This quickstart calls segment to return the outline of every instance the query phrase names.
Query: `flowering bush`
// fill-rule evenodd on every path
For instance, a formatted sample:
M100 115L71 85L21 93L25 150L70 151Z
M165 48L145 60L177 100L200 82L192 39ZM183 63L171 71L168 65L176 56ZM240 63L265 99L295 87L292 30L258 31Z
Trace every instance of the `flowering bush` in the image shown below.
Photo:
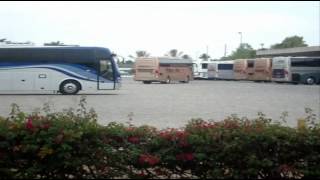
M236 178L305 178L320 177L320 127L312 114L305 119L306 123L297 128L286 127L280 123L273 123L262 114L253 120L243 119L233 116L219 122L209 122L198 119L190 121L185 128L160 130L147 126L136 127L132 125L125 125L114 122L104 126L98 124L96 114L92 111L87 113L83 106L81 110L58 113L52 113L46 112L43 116L39 113L28 114L14 110L9 118L0 118L0 178L7 178L150 178Z

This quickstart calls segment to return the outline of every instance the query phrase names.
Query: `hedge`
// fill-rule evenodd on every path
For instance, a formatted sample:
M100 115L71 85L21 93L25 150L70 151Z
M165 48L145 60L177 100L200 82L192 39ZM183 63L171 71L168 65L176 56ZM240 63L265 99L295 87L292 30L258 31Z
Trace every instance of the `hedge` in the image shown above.
M223 179L228 178L240 179L249 178L320 178L320 126L315 120L315 116L310 112L304 121L300 120L300 125L294 128L273 122L260 113L256 119L239 118L232 116L218 122L206 121L199 119L193 119L185 127L178 129L167 129L159 130L153 127L145 126L136 127L131 124L110 123L105 126L97 124L97 115L92 111L87 113L84 107L76 112L71 110L58 113L42 112L28 114L21 112L14 105L12 114L6 118L0 118L0 178L29 178L44 179L63 178L74 179L83 178L87 179L98 178L152 178L156 179L179 178Z

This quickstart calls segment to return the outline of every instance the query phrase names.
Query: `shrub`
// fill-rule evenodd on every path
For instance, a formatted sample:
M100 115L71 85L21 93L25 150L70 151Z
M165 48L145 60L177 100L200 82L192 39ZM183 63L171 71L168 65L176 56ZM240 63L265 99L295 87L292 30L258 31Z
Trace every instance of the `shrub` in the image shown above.
M286 127L280 123L274 123L260 113L256 119L250 120L233 116L219 122L212 122L199 119L192 120L183 128L158 130L152 127L146 126L136 127L130 124L126 125L112 122L105 126L99 125L94 111L87 112L84 105L86 101L82 100L80 107L76 112L72 110L58 113L50 113L47 108L45 114L37 113L25 114L15 104L9 118L0 118L0 174L1 178L88 178L201 178L205 179L212 178L242 178L305 178L320 177L320 131L319 124L309 110L306 120L307 125L297 128Z

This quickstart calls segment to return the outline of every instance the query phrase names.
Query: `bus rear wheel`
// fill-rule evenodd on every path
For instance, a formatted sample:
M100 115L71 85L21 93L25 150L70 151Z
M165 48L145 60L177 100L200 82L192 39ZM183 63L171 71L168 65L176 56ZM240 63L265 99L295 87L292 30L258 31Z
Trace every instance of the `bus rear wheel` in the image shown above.
M81 87L80 86L79 82L78 82L74 80L67 80L62 83L61 82L60 88L60 92L65 95L73 95L78 93Z
M170 84L171 82L171 78L169 77L168 76L165 82L165 83Z
M183 83L189 83L190 79L190 77L188 75L184 81L180 81Z
M313 85L315 83L315 79L313 77L309 77L306 79L306 83L309 85Z
M144 84L151 84L151 81L143 81Z

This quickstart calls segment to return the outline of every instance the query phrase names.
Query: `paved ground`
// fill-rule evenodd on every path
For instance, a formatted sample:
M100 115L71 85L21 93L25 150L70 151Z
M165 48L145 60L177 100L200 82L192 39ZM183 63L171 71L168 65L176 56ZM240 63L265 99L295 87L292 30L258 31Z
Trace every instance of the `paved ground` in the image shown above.
M129 120L128 114L132 114L133 123L137 125L147 124L161 128L170 127L179 127L183 126L192 118L197 118L210 119L218 121L232 114L237 114L241 117L246 116L250 118L256 117L257 112L263 112L269 117L276 119L280 117L282 112L287 111L289 114L288 119L288 124L292 126L296 125L296 119L305 115L304 110L305 107L312 108L317 115L320 116L320 86L295 85L287 84L245 82L231 81L193 81L188 84L155 84L145 85L140 82L136 82L129 78L124 78L122 89L118 91L111 91L106 95L87 95L88 108L94 108L98 114L100 124L106 124L111 121L126 122ZM7 116L10 112L10 107L11 103L15 103L19 104L21 109L25 111L30 112L42 107L44 103L49 103L52 110L57 111L71 107L75 108L79 105L80 96L44 95L0 95L0 116Z

